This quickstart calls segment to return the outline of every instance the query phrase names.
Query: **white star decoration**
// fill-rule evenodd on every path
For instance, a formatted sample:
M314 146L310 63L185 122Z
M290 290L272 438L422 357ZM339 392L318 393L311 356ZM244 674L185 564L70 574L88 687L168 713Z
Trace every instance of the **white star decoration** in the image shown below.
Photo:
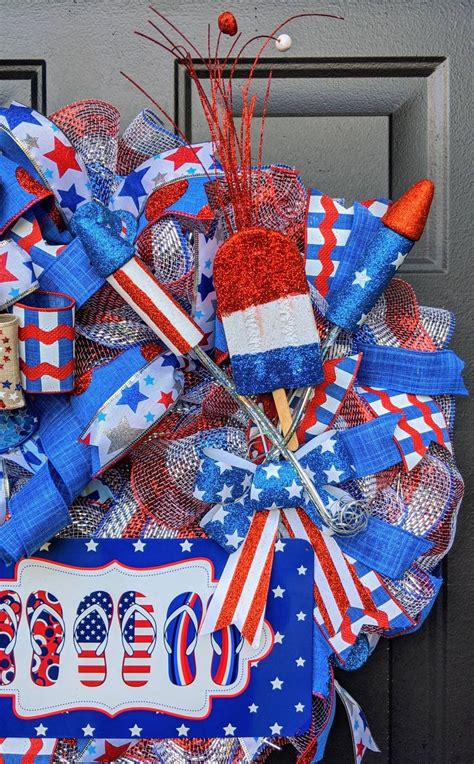
M41 723L38 727L35 727L35 730L38 737L41 736L45 736L48 728L46 727Z
M179 736L182 737L187 737L188 733L190 728L185 726L184 723L181 726L176 728L177 731Z
M279 465L275 464L269 464L268 466L264 466L263 469L265 472L267 480L268 479L272 477L278 478L280 469Z
M311 470L309 466L307 466L303 468L306 474L311 481L314 481L315 475L316 473Z
M132 737L140 737L142 730L136 723L133 727L129 728Z
M295 660L297 667L304 667L306 661L304 658L300 657L299 658Z
M302 612L304 611L299 611L301 612L297 613L297 620L300 621L304 621L306 617L306 613Z
M275 552L283 552L285 548L285 543L280 539L278 539L275 544Z
M146 544L140 539L137 540L137 541L133 543L134 550L137 552L143 552L145 548Z
M42 552L47 552L50 550L51 542L47 542L40 547L39 551Z
M252 703L252 704L248 706L250 713L257 713L259 706L254 703Z
M330 483L334 482L337 483L340 481L340 477L343 473L343 470L337 470L335 466L333 464L329 470L324 470L325 475L326 474L328 482Z
M241 484L244 491L251 487L252 482L252 477L250 474L246 474L243 479Z
M217 462L217 466L219 469L220 474L222 474L226 471L228 471L232 469L231 465L223 462Z
M275 679L270 681L273 690L281 690L282 687L284 683L285 682L277 677L275 677Z
M235 726L234 726L229 722L227 726L223 727L224 731L226 736L234 736L234 735L236 728Z
M232 486L225 484L224 485L221 491L217 492L217 496L221 497L221 501L223 502L227 499L231 499L232 497Z
M236 549L238 548L241 541L243 541L243 537L239 537L237 530L235 530L233 534L226 534L226 539L228 544Z
M303 712L305 706L300 701L299 703L295 705L295 708L296 712Z
M97 542L96 542L92 539L91 538L89 542L86 542L86 548L88 552L94 552L97 550L98 544Z
M195 488L193 492L193 496L198 500L201 501L205 501L204 497L205 495L205 491L197 488Z
M362 313L360 318L358 322L357 321L357 326L361 327L365 322L368 317L368 314L366 314Z
M181 543L180 544L180 545L182 552L191 552L192 546L193 544L187 539Z
M223 504L222 506L221 504L212 517L212 522L219 522L223 524L224 524L225 518L229 513L228 511L224 510Z
M281 588L279 584L277 587L272 590L275 598L283 598L283 595L285 591L285 589Z
M397 269L403 264L406 257L406 255L405 255L400 252L398 252L395 260L391 262L391 266L392 265Z
M334 453L334 448L336 444L336 440L332 438L328 438L328 439L324 441L320 444L321 452L322 453L328 452L333 453Z
M85 737L91 737L94 735L95 729L89 724L82 728L83 733Z
M270 726L270 728L272 735L278 735L280 734L282 729L282 725L279 725L276 721L274 724Z
M355 277L352 283L353 285L357 285L364 289L366 285L371 278L367 273L367 269L363 269L362 271L355 271Z
M255 500L253 501L257 501L259 500L259 496L263 489L256 488L253 484L251 490L251 499Z
M275 644L282 644L284 639L285 635L277 631L274 635L274 640Z
M298 575L305 575L307 571L307 568L302 565L297 568Z
M299 486L295 480L293 480L293 481L289 487L284 489L287 491L289 498L296 497L301 497L302 491L302 486Z

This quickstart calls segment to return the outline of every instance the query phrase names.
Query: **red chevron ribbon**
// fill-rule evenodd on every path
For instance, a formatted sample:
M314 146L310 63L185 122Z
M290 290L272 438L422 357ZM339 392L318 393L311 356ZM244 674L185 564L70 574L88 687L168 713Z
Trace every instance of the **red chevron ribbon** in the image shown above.
M68 363L61 367L57 367L47 362L43 362L34 366L29 366L20 358L20 368L22 373L30 380L38 380L41 376L48 375L59 380L63 380L65 379L74 372L75 364L75 359L73 358Z
M19 328L18 335L20 341L24 341L32 339L42 342L43 344L50 345L62 339L75 340L75 330L74 326L60 325L51 330L44 330L33 324L29 324Z

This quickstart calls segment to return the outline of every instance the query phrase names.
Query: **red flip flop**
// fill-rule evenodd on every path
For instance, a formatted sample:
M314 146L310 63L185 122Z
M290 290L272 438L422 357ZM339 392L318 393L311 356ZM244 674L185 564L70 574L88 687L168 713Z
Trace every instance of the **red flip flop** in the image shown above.
M65 644L65 627L61 605L55 596L45 590L38 590L30 595L27 602L27 615L30 631L30 639L33 650L31 669L31 678L36 685L46 687L54 685L58 679L60 667L60 654Z
M22 608L19 595L15 592L8 590L0 591L0 686L6 686L12 683L15 677L16 671L14 652L17 636L18 626L20 621Z

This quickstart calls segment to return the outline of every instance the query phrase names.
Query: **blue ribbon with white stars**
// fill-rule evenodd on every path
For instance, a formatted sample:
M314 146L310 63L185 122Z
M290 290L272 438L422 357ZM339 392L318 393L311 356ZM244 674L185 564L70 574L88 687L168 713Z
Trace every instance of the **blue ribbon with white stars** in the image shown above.
M246 537L254 511L302 507L317 526L322 527L319 515L312 503L305 495L299 476L290 463L270 461L257 465L220 449L210 447L202 449L202 459L197 473L194 495L197 499L216 505L201 519L201 525L209 536L231 553L240 547ZM369 475L401 461L401 456L393 440L393 431L398 420L396 416L389 415L346 431L330 431L312 440L297 451L296 456L315 485L329 511L339 504L341 492L336 486L349 479ZM419 556L427 552L433 546L430 542L405 530L374 517L370 517L366 528L353 536L335 536L343 551L380 573L394 579L399 578ZM371 449L366 447L372 435L373 462L369 457ZM360 452L360 444L365 444L366 458Z

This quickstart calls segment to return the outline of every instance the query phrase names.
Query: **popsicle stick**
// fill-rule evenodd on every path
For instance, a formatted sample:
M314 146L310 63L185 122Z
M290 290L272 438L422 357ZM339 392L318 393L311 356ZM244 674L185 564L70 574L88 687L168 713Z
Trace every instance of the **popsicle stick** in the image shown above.
M283 435L286 435L292 424L292 417L285 390L286 389L280 388L273 391L272 392L273 397L282 429ZM294 451L298 449L298 441L295 433L293 435L287 445L289 450Z

